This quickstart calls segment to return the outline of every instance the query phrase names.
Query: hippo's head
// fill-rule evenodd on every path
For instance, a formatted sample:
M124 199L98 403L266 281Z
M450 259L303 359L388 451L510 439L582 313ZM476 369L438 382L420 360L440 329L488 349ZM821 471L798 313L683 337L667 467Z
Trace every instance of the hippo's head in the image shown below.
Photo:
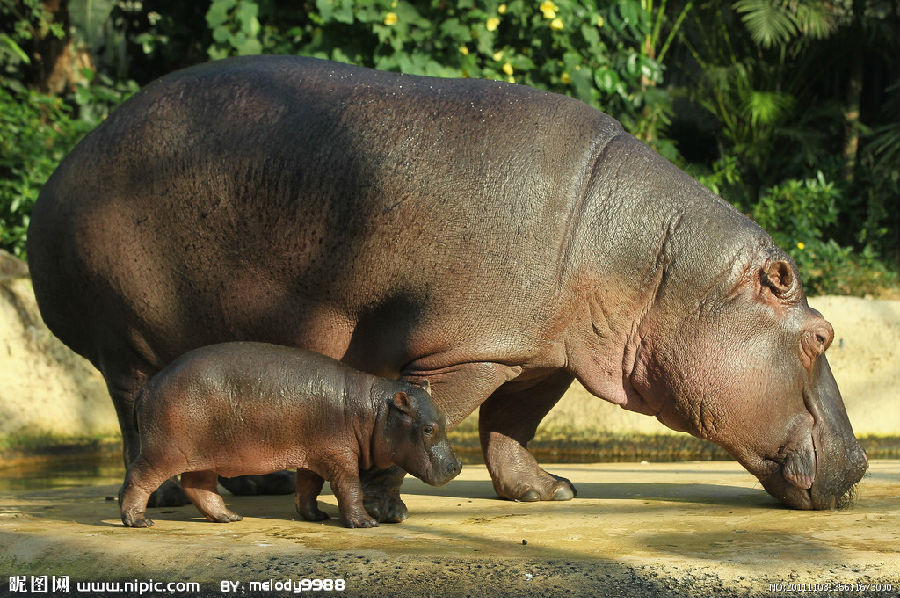
M660 301L661 307L649 315L632 381L643 396L654 396L659 407L658 419L671 428L686 431L723 446L756 477L770 494L789 506L801 509L827 509L849 504L850 492L868 468L866 454L855 438L841 396L824 354L835 335L830 324L807 304L794 263L780 250L771 247L749 263L734 264L724 283L704 281L690 303Z
M380 439L376 436L376 466L385 467L391 462L429 484L436 486L443 485L461 472L461 465L447 439L446 433L449 427L448 418L436 408L430 394L430 387L426 381L422 386L403 382L394 383L393 388L382 397L384 413L381 424Z

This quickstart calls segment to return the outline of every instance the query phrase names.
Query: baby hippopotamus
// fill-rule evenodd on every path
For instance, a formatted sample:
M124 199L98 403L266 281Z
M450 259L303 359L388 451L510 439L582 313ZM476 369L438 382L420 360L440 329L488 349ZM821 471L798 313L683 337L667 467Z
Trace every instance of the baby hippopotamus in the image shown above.
M227 509L217 490L217 476L263 474L296 467L296 507L306 520L325 520L329 515L318 509L316 499L327 478L338 501L342 522L348 527L372 527L378 524L363 508L359 471L372 468L385 469L395 464L429 484L440 486L456 476L462 468L446 438L448 421L431 400L429 387L368 375L318 353L288 347L248 342L235 342L203 347L186 353L149 380L138 395L135 407L142 452L128 468L120 495L121 519L126 526L147 527L154 523L144 515L149 495L169 477L181 473L181 484L187 496L211 522L240 521L241 516Z

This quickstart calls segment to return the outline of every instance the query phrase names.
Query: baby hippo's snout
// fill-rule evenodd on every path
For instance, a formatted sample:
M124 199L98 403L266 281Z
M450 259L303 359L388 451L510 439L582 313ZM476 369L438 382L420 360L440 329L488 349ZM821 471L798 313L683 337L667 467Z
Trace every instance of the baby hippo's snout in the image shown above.
M431 462L433 475L431 480L425 480L426 482L436 486L440 486L446 483L455 477L461 472L462 464L455 454L448 442L445 441L433 448Z

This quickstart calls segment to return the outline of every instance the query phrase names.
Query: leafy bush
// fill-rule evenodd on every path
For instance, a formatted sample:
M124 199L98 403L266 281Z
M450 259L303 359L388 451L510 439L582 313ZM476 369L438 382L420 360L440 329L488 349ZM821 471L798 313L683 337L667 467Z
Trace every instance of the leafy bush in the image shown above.
M23 252L29 214L43 184L72 145L73 140L79 135L74 122L68 118L69 108L57 98L29 90L13 82L0 85L0 247L20 256Z
M62 159L84 135L98 125L116 105L137 89L134 84L113 84L109 78L101 77L99 81L79 85L72 99L75 107L60 98L27 88L15 81L0 81L0 247L20 257L24 257L25 240L31 209L46 181ZM86 70L85 75L89 80L94 78L94 73Z
M528 1L464 0L452 3L435 0L427 3L398 0L374 0L366 3L349 0L318 0L307 10L292 10L272 1L236 0L213 0L206 15L214 41L208 51L211 58L262 52L301 54L393 71L434 76L492 78L568 94L615 115L629 129L671 156L675 146L657 140L656 126L666 122L670 102L668 92L660 87L663 73L661 62L677 27L665 27L663 7L652 11L652 2L633 0L599 3L584 0Z
M836 184L827 182L820 170L815 177L802 181L793 179L767 189L751 213L752 218L770 233L777 244L788 252L798 265L806 291L811 294L837 293L842 294L863 294L896 283L896 273L889 272L870 245L858 252L851 247L842 247L829 234L839 225L841 194Z
M39 91L22 83L30 78L36 52L34 45L41 39L65 40L66 32L40 0L26 0L18 3L0 2L0 17L4 17L4 24L0 29L0 69L4 76L0 78L0 247L24 258L25 237L32 207L43 185L61 160L82 136L99 124L115 106L136 89L135 83L114 82L108 75L98 75L90 68L81 69L80 76L62 97Z

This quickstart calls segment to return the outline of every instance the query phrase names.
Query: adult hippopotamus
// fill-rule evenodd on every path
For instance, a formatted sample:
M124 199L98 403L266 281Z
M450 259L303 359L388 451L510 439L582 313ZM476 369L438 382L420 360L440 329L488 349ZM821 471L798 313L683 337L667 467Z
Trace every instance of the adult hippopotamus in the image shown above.
M204 64L160 78L128 100L71 152L48 181L32 213L27 250L37 300L48 328L102 371L117 409L128 463L139 453L132 404L144 381L183 353L203 345L241 339L296 346L326 354L373 375L430 382L436 403L455 425L480 405L479 428L484 457L499 496L524 501L572 498L570 482L543 471L525 448L539 423L576 377L594 395L725 447L780 501L801 509L824 509L840 503L868 468L824 354L833 338L832 327L806 301L795 265L761 228L626 132L615 119L568 97L495 81L407 76L300 57L258 55ZM366 481L367 509L382 522L407 516L398 491L402 472L390 470Z

